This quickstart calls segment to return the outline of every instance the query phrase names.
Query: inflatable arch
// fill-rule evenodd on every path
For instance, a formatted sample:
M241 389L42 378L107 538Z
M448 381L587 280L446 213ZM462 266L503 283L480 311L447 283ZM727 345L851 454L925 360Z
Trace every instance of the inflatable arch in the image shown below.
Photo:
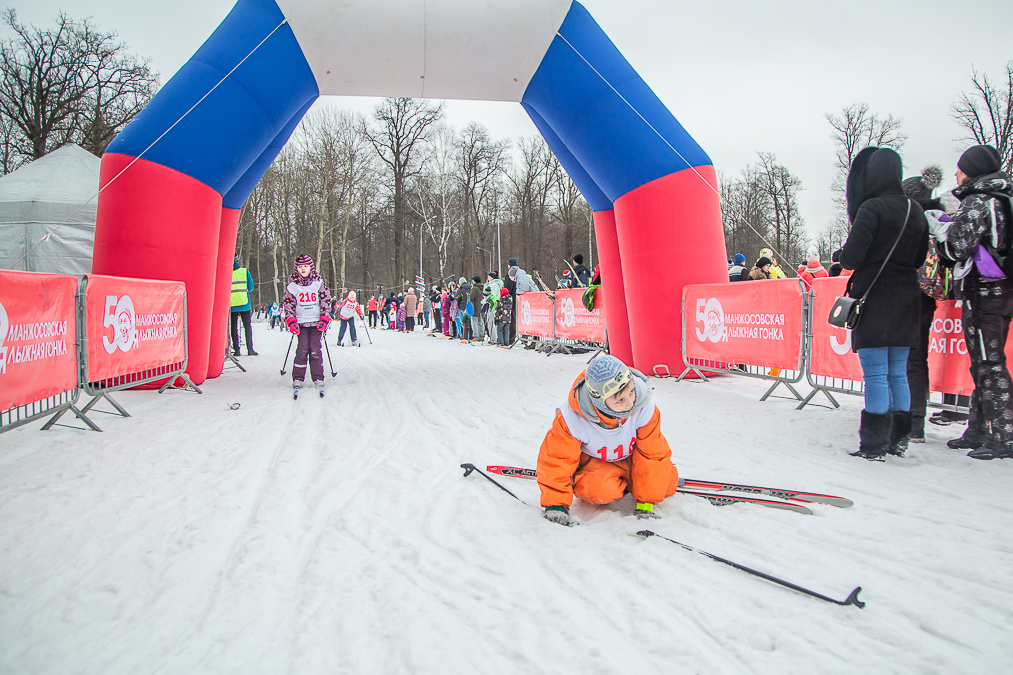
M650 374L659 365L679 368L682 330L680 303L682 285L725 279L725 253L714 169L710 160L623 57L582 5L572 0L239 0L222 24L108 148L102 159L102 185L133 163L99 198L93 269L96 273L185 281L188 291L190 376L196 383L220 374L225 347L230 281L240 208L315 99L322 95L400 96L439 99L476 99L520 102L593 210L612 353Z

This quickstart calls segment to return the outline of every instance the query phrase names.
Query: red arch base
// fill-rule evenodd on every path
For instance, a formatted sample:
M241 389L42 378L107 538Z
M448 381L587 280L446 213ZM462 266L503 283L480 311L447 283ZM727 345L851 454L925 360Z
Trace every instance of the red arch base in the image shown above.
M725 280L726 258L714 167L707 165L681 171L662 177L631 191L614 202L614 207L633 361L636 367L647 374L678 374L682 371L681 344L682 335L681 298L683 285L694 283L715 283ZM604 261L605 255L599 238L599 253ZM714 187L714 191L703 184L704 180Z
M215 378L222 374L225 352L229 347L228 331L229 327L231 284L239 223L241 210L237 209L222 208L218 245L211 328L210 351L207 378Z
M104 191L98 205L93 264L93 273L143 278L183 281L187 288L189 362L186 372L197 385L207 378L220 224L222 217L222 198L216 191L191 177L160 165L141 159L117 179L113 188ZM135 158L107 152L102 158L100 184L104 186Z

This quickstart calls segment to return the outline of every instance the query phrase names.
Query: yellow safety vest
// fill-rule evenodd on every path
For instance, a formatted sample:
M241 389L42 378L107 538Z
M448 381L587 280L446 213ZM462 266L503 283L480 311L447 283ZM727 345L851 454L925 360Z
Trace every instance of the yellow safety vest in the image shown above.
M233 271L232 279L230 307L235 307L244 305L249 303L249 297L247 281L247 269L241 267Z

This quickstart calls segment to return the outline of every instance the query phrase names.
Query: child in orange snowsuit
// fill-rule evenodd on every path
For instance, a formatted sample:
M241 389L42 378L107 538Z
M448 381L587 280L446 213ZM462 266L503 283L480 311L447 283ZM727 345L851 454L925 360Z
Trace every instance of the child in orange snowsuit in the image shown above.
M679 480L677 470L671 460L671 450L660 428L660 413L651 399L651 388L643 374L629 368L615 357L602 355L594 359L585 371L579 375L571 388L566 406L557 410L554 421L541 446L537 464L537 476L545 518L563 525L569 522L568 512L574 495L591 504L605 504L619 499L629 490L637 502L636 512L639 517L655 517L653 505L676 493Z

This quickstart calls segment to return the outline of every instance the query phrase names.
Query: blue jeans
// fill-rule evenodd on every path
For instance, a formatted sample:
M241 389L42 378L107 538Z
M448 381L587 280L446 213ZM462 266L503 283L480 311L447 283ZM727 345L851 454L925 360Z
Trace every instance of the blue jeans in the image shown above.
M910 347L882 347L857 350L865 383L865 408L869 413L884 414L890 411L909 411L911 403L906 368Z

